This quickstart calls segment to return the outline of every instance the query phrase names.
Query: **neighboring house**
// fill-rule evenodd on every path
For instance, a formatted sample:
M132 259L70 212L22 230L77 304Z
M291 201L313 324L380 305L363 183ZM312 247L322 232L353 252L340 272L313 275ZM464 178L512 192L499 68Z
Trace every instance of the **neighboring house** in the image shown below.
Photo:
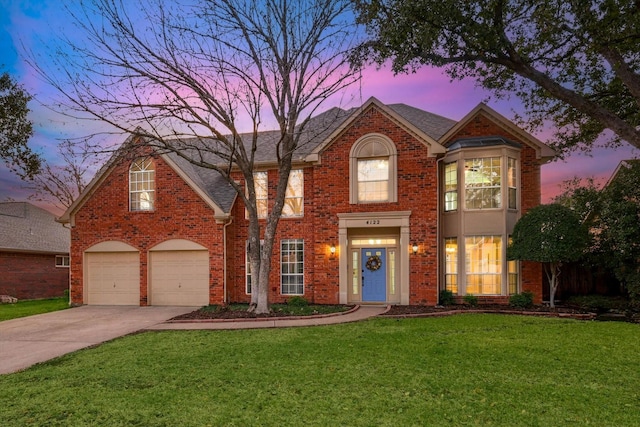
M359 108L348 111L334 108L313 118L301 146L294 156L289 187L274 249L270 281L270 302L282 302L297 294L314 303L340 303L437 304L440 289L449 289L460 297L470 293L492 302L506 302L510 294L529 289L540 302L542 275L540 264L508 262L505 255L510 233L521 214L540 203L540 168L555 152L482 103L458 122L402 104L386 105L373 98ZM177 156L165 154L126 160L111 159L61 219L71 227L71 297L74 304L200 305L250 301L251 274L247 261L248 222L242 201L219 174L194 166ZM258 168L254 174L260 212L264 217L273 204L277 174L274 146L277 132L263 132L256 157Z
M2 202L0 206L0 294L13 296L19 299L31 299L61 297L69 287L69 263L70 230L56 221L56 217L48 211L24 202Z

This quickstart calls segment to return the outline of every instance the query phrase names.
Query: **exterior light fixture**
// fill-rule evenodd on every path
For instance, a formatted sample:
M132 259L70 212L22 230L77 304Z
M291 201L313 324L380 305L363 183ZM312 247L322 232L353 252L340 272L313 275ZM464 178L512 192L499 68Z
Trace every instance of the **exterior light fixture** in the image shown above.
M412 245L412 252L414 255L417 254L419 248L417 243L414 242Z
M332 257L334 256L336 252L336 248L335 244L331 244L330 247L330 253Z

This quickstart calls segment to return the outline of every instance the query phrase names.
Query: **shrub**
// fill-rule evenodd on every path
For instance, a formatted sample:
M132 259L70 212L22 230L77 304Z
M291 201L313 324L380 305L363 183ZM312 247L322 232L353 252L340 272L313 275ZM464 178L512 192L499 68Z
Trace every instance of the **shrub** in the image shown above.
M525 292L514 294L509 298L509 305L513 307L524 308L528 308L533 306L533 298L534 296L532 292L526 291Z
M585 295L583 296L572 296L567 301L569 305L576 306L584 310L593 311L601 313L613 310L623 311L629 308L629 301L621 297L611 297L599 295Z
M478 304L478 297L472 294L468 294L463 297L463 299L464 303L473 307L477 306Z
M439 301L440 305L446 306L453 305L454 303L454 295L452 291L448 290L441 290L439 296Z
M294 296L294 297L289 298L287 302L287 305L297 307L304 307L308 305L308 301L303 297L298 296Z

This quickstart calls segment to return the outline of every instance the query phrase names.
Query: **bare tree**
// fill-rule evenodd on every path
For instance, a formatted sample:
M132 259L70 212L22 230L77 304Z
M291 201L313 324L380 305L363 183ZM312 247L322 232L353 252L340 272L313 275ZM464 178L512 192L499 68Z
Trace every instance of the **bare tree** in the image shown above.
M94 152L86 143L82 144L69 140L64 140L59 146L60 161L54 164L49 161L43 161L40 171L30 179L26 180L25 188L34 191L28 198L30 200L46 202L51 204L62 211L66 210L82 192L88 183L91 175L95 172L104 160L104 154Z
M217 171L229 181L245 204L249 219L249 254L252 272L257 273L253 284L252 301L257 313L268 312L268 281L276 230L282 210L293 155L303 141L301 137L311 116L324 101L359 80L359 73L349 66L346 54L358 41L348 0L270 0L263 2L248 0L213 0L200 2L92 0L77 13L71 12L83 41L66 39L65 43L74 47L72 53L57 52L57 61L63 77L53 77L42 69L40 73L64 95L63 109L106 122L121 131L140 136L157 152L173 152L196 165ZM279 175L275 200L262 231L259 221L253 177L255 157L264 120L271 120L277 130L276 158ZM246 188L232 178L236 170L243 176Z

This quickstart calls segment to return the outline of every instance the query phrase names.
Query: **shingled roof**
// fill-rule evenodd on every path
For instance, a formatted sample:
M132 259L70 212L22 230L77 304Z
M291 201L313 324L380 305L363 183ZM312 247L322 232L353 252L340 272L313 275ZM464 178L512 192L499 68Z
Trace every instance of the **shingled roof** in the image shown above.
M0 251L7 252L24 252L37 253L68 254L70 245L70 231L61 224L55 221L56 217L48 211L25 202L2 202L0 206Z

